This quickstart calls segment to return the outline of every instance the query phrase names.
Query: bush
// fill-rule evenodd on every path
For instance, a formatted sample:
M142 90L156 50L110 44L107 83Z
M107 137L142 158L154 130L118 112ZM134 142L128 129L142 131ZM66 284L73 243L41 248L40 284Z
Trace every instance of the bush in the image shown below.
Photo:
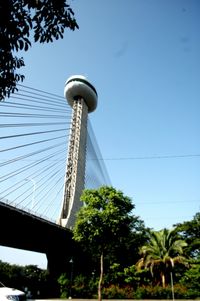
M73 293L72 294L73 298L86 298L91 294L87 291L89 291L88 287L88 283L87 283L88 281L86 277L82 275L77 276L74 280L74 281L72 289Z
M189 298L200 298L200 263L197 261L192 264L190 269L187 271L185 273L180 282L180 283L186 287L187 287L188 291L187 293L188 293Z
M125 285L121 286L117 284L116 285L112 284L102 288L102 298L105 299L172 299L172 289L170 284L164 288L158 285L154 286L148 285L139 286L134 288L132 285ZM93 277L90 279L82 275L77 276L73 281L72 288L70 281L66 277L66 275L62 275L59 280L61 296L63 298L68 298L70 295L74 298L81 298L97 299L98 278ZM181 284L174 284L174 295L175 299L195 299L199 297L199 291L190 288L185 285Z
M71 283L69 279L67 278L66 274L62 274L59 278L58 281L59 286L60 284L60 297L63 298L68 298L70 294L71 287Z
M134 291L132 287L131 286L127 286L121 287L117 285L109 285L111 286L102 289L102 297L105 299L133 299L134 297Z
M168 285L168 286L164 288L160 286L148 286L138 287L135 294L135 299L172 299L172 290L170 285ZM187 287L177 284L175 285L174 286L174 295L175 299L188 299L189 297Z

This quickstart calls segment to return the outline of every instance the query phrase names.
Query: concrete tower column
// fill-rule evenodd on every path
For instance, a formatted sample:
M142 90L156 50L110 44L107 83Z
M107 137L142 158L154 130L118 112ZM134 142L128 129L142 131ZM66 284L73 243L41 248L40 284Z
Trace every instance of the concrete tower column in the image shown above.
M61 212L58 222L61 225L68 228L73 228L75 221L76 213L82 205L80 198L85 185L85 173L86 155L87 133L87 120L88 114L96 109L97 103L97 93L94 87L89 83L85 77L78 75L69 78L66 82L64 94L68 102L73 109L71 124L70 139L69 138L68 155L66 169L64 193Z

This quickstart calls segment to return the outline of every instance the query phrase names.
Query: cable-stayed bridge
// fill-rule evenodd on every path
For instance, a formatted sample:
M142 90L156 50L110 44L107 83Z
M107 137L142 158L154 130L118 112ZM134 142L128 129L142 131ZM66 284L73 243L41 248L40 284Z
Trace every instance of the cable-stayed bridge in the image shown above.
M13 94L3 102L0 102L0 209L1 231L0 244L6 246L19 248L46 253L48 258L54 257L55 249L58 248L63 249L63 253L69 247L71 236L66 223L64 228L58 220L62 219L61 215L66 199L66 186L67 180L66 176L69 172L69 157L73 130L72 128L74 109L69 105L64 97L58 95L22 85L18 85L18 91ZM110 185L110 180L99 149L89 118L87 118L86 139L86 155L84 167L84 188L97 188L103 185ZM62 241L65 241L66 247L57 245ZM79 155L84 156L84 150L81 150ZM82 161L83 157L78 157L77 162Z

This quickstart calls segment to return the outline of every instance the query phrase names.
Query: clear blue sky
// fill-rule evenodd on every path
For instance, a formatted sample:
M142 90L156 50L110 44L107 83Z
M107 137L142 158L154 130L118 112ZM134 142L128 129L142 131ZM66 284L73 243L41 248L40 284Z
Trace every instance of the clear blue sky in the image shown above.
M134 213L140 216L147 226L158 230L165 227L170 228L173 224L191 219L200 209L200 143L199 139L200 127L199 117L200 113L200 0L101 0L75 0L70 2L71 6L75 13L80 29L75 31L66 31L64 39L48 45L34 44L29 52L24 55L25 63L24 73L26 77L24 85L62 95L66 79L71 75L80 74L85 75L94 85L98 93L98 108L89 117L112 182L113 186L132 198L136 208ZM39 266L46 267L45 255L21 255L23 252L0 248L0 260L14 262L18 264L35 264Z

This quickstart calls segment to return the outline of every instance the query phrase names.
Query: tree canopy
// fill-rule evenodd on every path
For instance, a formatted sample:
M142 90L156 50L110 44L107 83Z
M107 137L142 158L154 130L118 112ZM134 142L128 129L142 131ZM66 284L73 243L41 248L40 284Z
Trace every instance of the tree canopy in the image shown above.
M130 198L124 196L122 192L110 187L103 186L98 189L84 190L81 199L84 203L84 205L80 210L77 215L77 220L73 231L75 240L83 242L87 246L89 245L97 251L100 255L103 251L105 252L110 249L112 245L116 245L116 241L118 241L128 234L132 227L133 218L130 213L134 207Z
M18 82L24 80L24 75L19 73L18 70L25 65L23 57L16 56L16 53L23 50L27 51L32 44L32 41L42 43L46 43L63 38L64 30L67 28L74 31L78 26L73 11L67 3L67 0L7 0L0 2L0 38L1 42L0 53L0 100L10 96L17 88L16 86Z
M130 212L133 220L130 224L131 232L131 236L124 232L123 238L114 236L115 241L115 245L111 243L105 250L104 263L104 270L102 290L102 299L171 299L171 296L176 299L199 299L200 295L200 259L196 251L194 257L185 259L190 253L189 245L186 246L184 240L192 246L197 237L199 237L198 226L198 212L192 220L179 225L191 225L183 231L177 231L177 228L166 230L156 231L145 229L142 222ZM41 270L35 266L27 266L23 267L0 262L0 278L3 283L11 287L19 288L23 291L26 286L34 297L38 299L38 291L40 291L40 296L42 299L56 297L69 298L70 295L74 298L83 298L97 299L97 285L99 278L99 251L96 245L90 244L87 239L83 239L84 244L77 243L72 258L66 257L67 264L65 273L60 276L59 281L61 297L58 290L55 292L55 284L49 276L48 271ZM166 286L162 288L162 277L165 281ZM142 257L136 254L140 248ZM136 265L136 258L142 258ZM151 278L150 267L153 273ZM142 269L137 269L139 264ZM195 242L195 250L198 248ZM193 232L191 228L193 224Z
M172 270L175 264L182 263L184 264L187 261L183 254L183 248L187 246L186 242L178 237L176 231L173 229L169 230L167 229L163 229L159 231L151 231L149 234L149 242L143 246L141 248L140 252L142 256L140 260L139 260L137 264L138 268L143 268L141 267L149 268L152 274L152 275L159 276L161 279L161 281L164 288L166 284L166 277Z
M186 221L182 223L176 224L176 230L179 234L187 243L188 244L186 249L187 255L191 257L192 258L200 258L200 212L197 212L191 221Z
M77 219L73 230L74 238L77 241L82 243L86 247L90 249L96 256L100 257L100 275L98 291L99 300L101 300L101 285L103 277L103 268L104 256L107 254L126 237L130 234L133 225L134 219L131 213L134 208L134 206L131 199L126 196L124 196L122 192L108 186L103 186L98 189L84 190L81 199L84 203L77 215Z

